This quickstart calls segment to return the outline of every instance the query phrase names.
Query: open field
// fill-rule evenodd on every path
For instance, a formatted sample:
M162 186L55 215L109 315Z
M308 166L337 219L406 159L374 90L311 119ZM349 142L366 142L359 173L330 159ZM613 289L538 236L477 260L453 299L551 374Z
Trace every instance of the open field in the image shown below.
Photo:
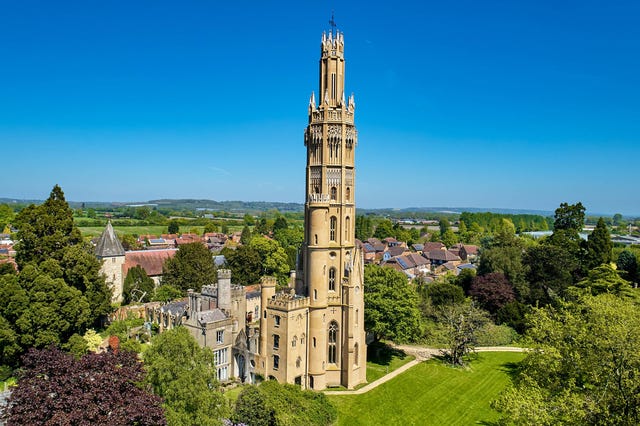
M468 369L452 368L435 359L420 363L406 372L364 394L358 395L332 395L328 397L337 405L339 413L338 425L450 425L491 424L498 419L498 413L490 408L490 404L507 385L510 380L509 374L517 363L523 359L524 353L504 352L485 352L479 354Z
M114 229L118 235L126 234L145 235L149 234L158 236L167 233L167 225L150 225L148 226L114 226ZM104 227L78 227L84 237L92 238L93 237L100 236L104 230ZM202 235L205 226L180 226L180 233L189 233L193 230L197 230L197 235ZM243 226L229 226L229 232L242 231Z

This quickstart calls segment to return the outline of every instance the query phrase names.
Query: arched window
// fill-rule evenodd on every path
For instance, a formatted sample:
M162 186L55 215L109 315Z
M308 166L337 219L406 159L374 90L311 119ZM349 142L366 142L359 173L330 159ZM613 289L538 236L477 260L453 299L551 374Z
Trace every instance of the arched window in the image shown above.
M331 216L330 221L330 239L331 241L335 241L336 239L336 235L337 219L335 216Z
M346 190L346 201L350 201L350 196L351 196L350 192L350 187L347 187Z
M329 270L329 280L328 282L330 291L335 291L336 271L337 270L333 267L332 266Z
M335 187L331 187L330 192L330 199L333 201L337 200L337 188Z
M345 241L349 241L350 240L349 236L350 228L350 217L347 216L345 222Z
M335 321L331 321L329 325L328 332L328 362L335 364L337 360L337 341L338 325Z
M357 366L359 362L359 347L358 343L355 343L354 348L354 364Z
M318 235L316 234L314 236L314 240L316 246L318 243Z
M296 362L296 368L300 368L301 364L301 357L297 357Z

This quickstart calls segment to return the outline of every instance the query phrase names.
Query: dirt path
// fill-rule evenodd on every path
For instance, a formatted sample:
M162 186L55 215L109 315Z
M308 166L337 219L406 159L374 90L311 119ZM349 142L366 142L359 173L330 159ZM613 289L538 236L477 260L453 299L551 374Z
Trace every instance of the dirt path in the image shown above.
M356 390L334 391L325 391L325 395L356 395L365 393L388 381L423 361L427 360L436 355L442 355L441 349L410 345L393 345L394 348L399 349L410 355L415 356L415 360L411 361L399 368L373 382L368 384L361 388ZM527 349L518 347L478 347L475 352L523 352Z

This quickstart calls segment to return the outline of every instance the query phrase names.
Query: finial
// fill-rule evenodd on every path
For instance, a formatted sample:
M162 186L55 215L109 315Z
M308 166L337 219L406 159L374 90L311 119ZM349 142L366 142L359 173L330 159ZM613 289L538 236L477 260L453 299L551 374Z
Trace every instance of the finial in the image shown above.
M331 21L330 19L329 23L331 27L331 32L336 32L336 36L337 35L336 28L337 26L334 17L334 10L332 10Z

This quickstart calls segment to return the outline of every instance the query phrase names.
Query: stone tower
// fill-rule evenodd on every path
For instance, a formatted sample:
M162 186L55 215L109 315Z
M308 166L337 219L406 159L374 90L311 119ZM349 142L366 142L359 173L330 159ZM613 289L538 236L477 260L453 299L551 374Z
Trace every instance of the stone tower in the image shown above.
M124 281L122 270L125 260L125 251L123 247L115 233L110 220L98 241L95 250L95 254L98 259L102 261L101 272L105 275L107 283L112 290L112 302L117 303L122 302L123 283Z
M309 296L309 319L307 384L312 390L341 385L350 388L366 381L366 348L364 326L363 274L362 256L355 244L355 170L354 153L357 142L357 132L354 125L355 104L353 94L346 101L344 92L345 70L343 33L333 30L322 36L319 74L319 104L312 92L309 104L309 123L304 136L307 155L306 170L305 241L302 248L296 280L297 293Z

